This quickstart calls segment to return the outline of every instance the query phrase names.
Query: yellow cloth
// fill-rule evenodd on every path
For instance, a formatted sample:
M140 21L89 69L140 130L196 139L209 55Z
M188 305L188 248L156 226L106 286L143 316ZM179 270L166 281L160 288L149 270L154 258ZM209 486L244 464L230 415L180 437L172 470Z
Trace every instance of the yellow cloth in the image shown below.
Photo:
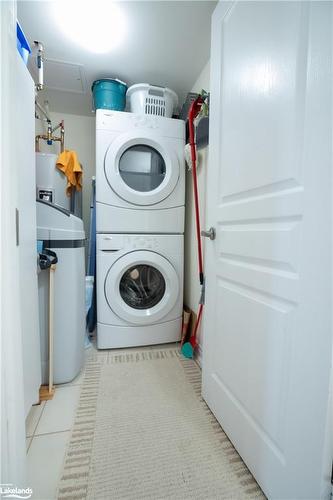
M73 187L80 192L82 189L82 179L83 173L82 168L78 160L76 151L64 150L58 157L57 161L56 166L60 171L64 173L67 178L66 194L70 197Z

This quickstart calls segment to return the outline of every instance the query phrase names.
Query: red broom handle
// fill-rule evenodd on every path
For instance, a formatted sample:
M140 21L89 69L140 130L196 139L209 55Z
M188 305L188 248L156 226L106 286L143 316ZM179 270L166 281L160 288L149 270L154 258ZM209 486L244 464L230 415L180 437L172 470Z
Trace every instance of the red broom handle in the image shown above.
M201 235L200 214L199 199L197 178L196 159L196 152L194 132L194 120L200 111L203 101L200 95L196 100L192 102L189 112L188 116L189 124L189 142L191 150L192 169L193 185L195 208L196 229L198 250L198 260L199 274L200 284L203 285L203 259L202 252Z
M200 111L203 103L201 96L198 96L196 100L191 105L188 116L189 126L189 142L191 150L192 169L193 187L195 207L196 232L197 236L198 256L199 278L201 286L203 284L204 279L203 268L203 260L201 238L200 210L199 203L198 184L197 180L196 157L196 149L194 131L194 120ZM190 341L194 350L197 344L196 338L203 310L203 304L200 304L193 334Z

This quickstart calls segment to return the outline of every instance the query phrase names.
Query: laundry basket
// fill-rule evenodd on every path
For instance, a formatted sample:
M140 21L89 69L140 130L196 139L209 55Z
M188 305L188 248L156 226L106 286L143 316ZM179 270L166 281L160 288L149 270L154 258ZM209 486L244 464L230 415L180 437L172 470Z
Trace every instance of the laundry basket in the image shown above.
M178 104L178 98L176 93L169 88L156 86L144 83L136 84L130 87L127 92L127 97L129 105L129 110L134 113L143 114L154 115L166 117L172 117L174 111Z

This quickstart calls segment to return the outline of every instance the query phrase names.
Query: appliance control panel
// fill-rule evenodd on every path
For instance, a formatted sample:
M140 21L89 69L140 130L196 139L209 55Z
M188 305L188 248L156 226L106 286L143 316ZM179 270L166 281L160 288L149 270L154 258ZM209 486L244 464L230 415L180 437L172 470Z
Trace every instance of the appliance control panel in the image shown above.
M148 235L136 235L134 236L126 237L126 248L155 250L153 251L155 251L159 249L159 244L156 238L156 237Z
M96 112L96 130L105 130L110 132L127 133L129 132L142 133L138 131L146 131L147 134L151 133L155 135L157 134L161 137L168 137L183 141L185 140L185 122L181 120L153 115L140 114L125 112L99 109Z
M158 122L153 116L141 115L133 115L133 126L137 128L152 129L158 129L160 128Z
M109 128L113 130L121 129L127 130L139 128L139 129L156 130L161 128L161 125L159 121L156 117L149 115L141 115L132 113L116 112L109 111L104 113L99 117L98 124L99 128ZM122 116L125 114L126 116Z
M154 251L158 251L161 245L159 241L161 238L156 237L152 235L133 235L111 234L97 234L97 250L102 251L117 251L122 249L127 250L134 249L132 250L146 249Z

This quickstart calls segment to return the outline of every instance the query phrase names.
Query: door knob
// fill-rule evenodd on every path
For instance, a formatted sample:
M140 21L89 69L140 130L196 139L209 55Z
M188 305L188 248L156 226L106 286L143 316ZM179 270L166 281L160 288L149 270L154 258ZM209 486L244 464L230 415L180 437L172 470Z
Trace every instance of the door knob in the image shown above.
M202 230L201 232L201 236L209 238L210 240L214 240L216 237L216 231L214 227L212 227L207 231Z

